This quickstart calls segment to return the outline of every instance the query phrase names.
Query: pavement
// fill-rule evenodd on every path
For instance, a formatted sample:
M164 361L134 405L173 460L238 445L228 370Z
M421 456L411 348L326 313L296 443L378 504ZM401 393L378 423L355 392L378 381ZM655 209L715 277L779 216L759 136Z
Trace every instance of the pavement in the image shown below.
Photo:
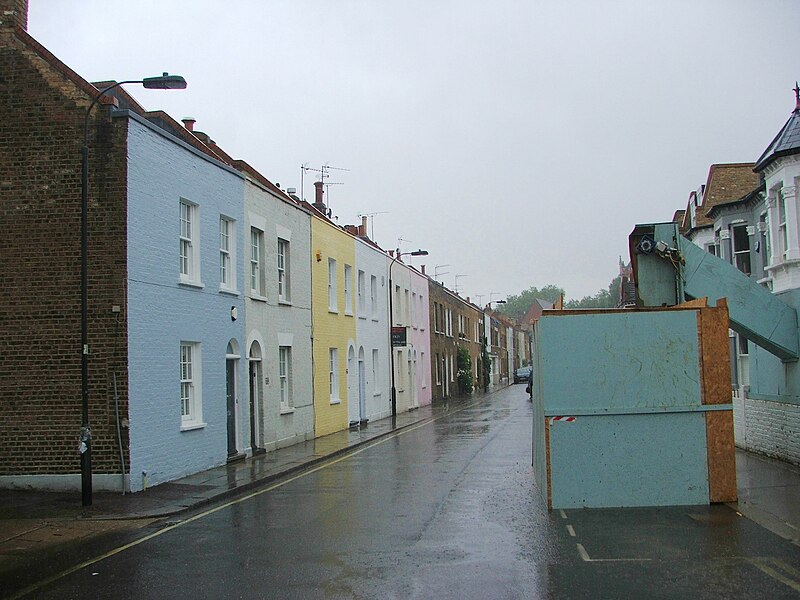
M142 526L155 520L169 517L245 493L304 470L384 436L442 416L464 404L481 400L480 396L470 399L451 399L330 435L215 468L131 494L94 492L92 506L82 508L80 492L49 492L22 490L0 490L0 559L17 559L46 550L50 544L60 544L77 538L131 526L130 521L141 520ZM800 467L778 460L736 449L739 501L728 505L733 509L800 547Z

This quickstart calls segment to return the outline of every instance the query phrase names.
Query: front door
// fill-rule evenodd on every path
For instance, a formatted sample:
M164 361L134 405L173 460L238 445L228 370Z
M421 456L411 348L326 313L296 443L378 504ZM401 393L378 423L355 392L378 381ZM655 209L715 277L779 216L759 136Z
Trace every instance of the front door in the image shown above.
M362 347L359 352L358 369L358 388L360 421L363 423L367 421L366 410L365 370L364 351Z
M237 454L236 434L236 401L235 378L235 367L236 363L235 359L226 359L226 393L227 415L227 452L229 457L233 456Z

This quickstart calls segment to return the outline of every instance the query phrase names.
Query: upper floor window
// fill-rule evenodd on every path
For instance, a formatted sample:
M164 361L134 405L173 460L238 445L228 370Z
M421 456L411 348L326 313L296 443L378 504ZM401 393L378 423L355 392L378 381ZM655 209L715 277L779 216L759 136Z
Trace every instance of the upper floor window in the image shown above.
M767 267L770 265L772 248L771 247L771 238L769 228L769 216L767 212L765 212L760 215L759 222L759 228L761 235L761 241L762 267Z
M187 283L200 283L199 255L199 207L194 204L182 199L180 205L179 263L180 281Z
M264 263L264 231L251 226L250 241L250 285L251 295L261 298L265 298Z
M329 310L333 312L338 312L336 265L336 260L332 258L328 258L328 290Z
M289 301L290 297L289 290L289 242L278 237L277 246L277 271L278 293L278 299L281 301Z
M789 243L787 225L787 218L786 201L782 193L779 192L777 200L778 216L778 240L780 256L781 256L785 259L789 247Z
M360 270L358 271L357 282L358 310L359 317L365 317L365 275L364 271Z
M378 313L377 298L377 276L372 275L370 279L370 291L371 313L373 318L377 318Z
M739 270L748 275L752 274L751 273L750 248L749 237L746 224L737 224L732 227L733 249L735 265Z
M345 264L344 267L344 284L345 306L345 314L352 315L353 313L352 274L352 266Z
M236 290L236 264L235 249L236 245L235 236L235 221L225 217L220 217L220 288L225 290L232 291Z

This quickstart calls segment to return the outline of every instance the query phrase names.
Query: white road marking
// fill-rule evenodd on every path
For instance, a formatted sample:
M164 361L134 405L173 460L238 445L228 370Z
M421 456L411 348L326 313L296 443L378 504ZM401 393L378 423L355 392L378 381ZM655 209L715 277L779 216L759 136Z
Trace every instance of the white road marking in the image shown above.
M574 529L571 525L567 525L567 529L571 537L576 537L576 534Z
M567 519L567 516L563 509L560 509L560 514L562 518L563 519Z
M653 559L647 558L591 558L582 544L576 544L581 559L585 562L643 562L650 561Z

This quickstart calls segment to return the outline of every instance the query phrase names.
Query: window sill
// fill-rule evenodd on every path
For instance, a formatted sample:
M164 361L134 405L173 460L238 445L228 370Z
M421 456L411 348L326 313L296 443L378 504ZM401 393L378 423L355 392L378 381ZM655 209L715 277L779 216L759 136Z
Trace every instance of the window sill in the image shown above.
M376 398L382 396L382 392L374 392L372 396Z
M358 318L362 320L366 321L367 317L365 316L359 315L359 317Z
M205 428L207 424L203 422L198 423L192 423L182 424L180 428L181 433L182 432L196 430Z
M330 400L330 404L333 405L337 405L341 403L341 399L337 398L331 398Z
M282 306L291 306L293 305L291 301L289 300L279 298L278 300L278 304Z
M205 285L201 282L181 279L178 281L178 285L183 287L187 287L199 289L204 289Z
M219 291L220 294L228 295L238 297L241 295L240 291L238 290L226 288L220 288Z
M336 309L332 308L329 307L328 311L330 314L334 314L338 315L339 313L340 312Z
M251 293L250 297L249 298L254 301L263 303L267 303L268 299L264 296L256 295Z
M296 411L294 407L282 407L280 410L280 415L285 415L292 414Z
M344 315L348 317L352 317L355 315L351 312L345 312Z

